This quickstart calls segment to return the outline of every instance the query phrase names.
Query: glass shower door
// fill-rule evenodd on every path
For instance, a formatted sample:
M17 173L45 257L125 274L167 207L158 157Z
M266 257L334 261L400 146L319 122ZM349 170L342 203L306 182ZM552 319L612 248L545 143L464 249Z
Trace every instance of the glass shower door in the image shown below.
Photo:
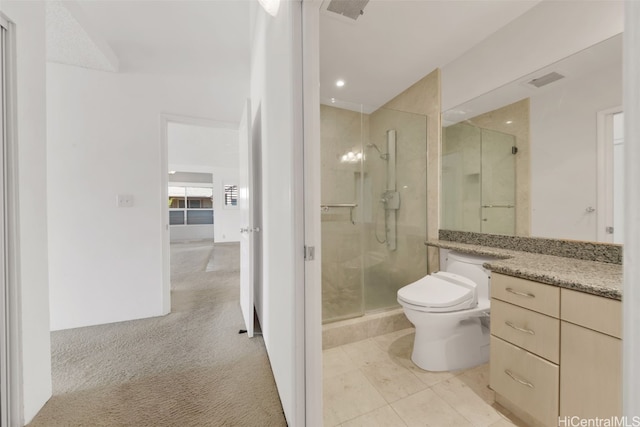
M362 167L364 134L367 127L367 116L362 114L360 105L340 103L340 108L321 104L321 208L322 264L322 316L325 323L364 315L364 305L362 239L362 224L361 203L363 180Z
M384 108L380 108L369 116L369 138L366 144L363 169L365 178L363 187L365 251L363 271L364 279L365 311L369 312L397 307L397 290L427 274L427 258L424 243L426 238L427 214L426 174L427 168L427 116Z
M482 197L481 214L481 232L493 234L515 235L515 158L513 150L515 146L515 136L487 129L482 129L481 156L481 193Z

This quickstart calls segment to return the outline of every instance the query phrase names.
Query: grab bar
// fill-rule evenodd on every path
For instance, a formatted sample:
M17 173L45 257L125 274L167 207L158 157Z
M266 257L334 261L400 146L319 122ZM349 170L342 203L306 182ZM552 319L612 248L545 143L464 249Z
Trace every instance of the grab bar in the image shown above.
M513 208L516 206L514 205L504 204L506 205L483 205L480 207L485 208Z
M350 220L353 225L355 225L355 222L353 218L353 209L358 206L357 204L353 203L343 203L341 204L323 204L322 203L321 208L323 212L327 212L332 208L349 208L350 210Z
M345 203L343 204L325 204L321 205L321 208L325 211L326 211L330 208L336 208L343 207L354 208L358 206L357 204L349 203Z

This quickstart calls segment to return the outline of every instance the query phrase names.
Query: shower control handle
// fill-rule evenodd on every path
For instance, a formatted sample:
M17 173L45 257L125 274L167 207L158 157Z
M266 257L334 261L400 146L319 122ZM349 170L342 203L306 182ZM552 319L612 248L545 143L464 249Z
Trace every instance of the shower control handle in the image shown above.
M400 192L392 190L386 190L382 195L381 201L385 204L385 209L390 210L398 210L400 207Z

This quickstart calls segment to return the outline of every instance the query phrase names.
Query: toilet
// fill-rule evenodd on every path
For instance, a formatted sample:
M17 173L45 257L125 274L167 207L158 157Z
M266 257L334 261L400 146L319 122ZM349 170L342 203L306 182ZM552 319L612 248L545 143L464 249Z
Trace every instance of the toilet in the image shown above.
M468 368L489 362L489 319L490 305L489 282L490 272L482 266L493 258L441 250L441 266L444 271L433 273L398 290L397 299L409 321L416 327L412 356L412 361L419 367L428 371L450 371Z

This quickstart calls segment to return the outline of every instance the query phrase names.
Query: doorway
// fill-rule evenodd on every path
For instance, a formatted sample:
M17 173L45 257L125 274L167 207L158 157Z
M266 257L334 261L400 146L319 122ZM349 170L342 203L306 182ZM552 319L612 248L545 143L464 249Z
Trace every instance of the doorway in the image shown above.
M622 244L624 232L624 138L624 114L621 106L598 112L598 139L597 143L598 171L597 203L598 221L597 239L602 242Z
M162 222L163 266L163 311L169 314L171 306L170 244L178 239L183 241L205 239L221 243L239 241L239 213L237 204L238 164L238 133L237 124L184 116L162 114L161 119L161 152L163 156L160 169ZM174 187L171 191L183 191L182 206L176 196L170 193L170 187Z

